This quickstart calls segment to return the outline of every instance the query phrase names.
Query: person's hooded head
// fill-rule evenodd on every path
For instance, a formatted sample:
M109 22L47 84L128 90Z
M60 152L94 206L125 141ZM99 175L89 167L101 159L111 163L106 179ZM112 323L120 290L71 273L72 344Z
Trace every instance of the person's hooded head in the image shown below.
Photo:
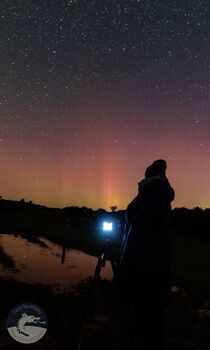
M151 165L147 167L145 173L145 178L148 178L156 175L154 169L152 165Z
M166 175L166 171L167 165L165 160L161 159L154 161L151 166L153 170L154 175L161 175L165 176Z
M146 168L145 174L145 178L147 178L158 175L162 175L165 176L167 165L165 160L160 159L155 161L152 164Z
M139 182L138 185L138 193L140 193L140 191L141 187L150 181L149 177L150 178L154 176L162 176L166 177L166 167L167 169L166 161L161 159L154 161L153 163L146 168L145 175L145 179Z

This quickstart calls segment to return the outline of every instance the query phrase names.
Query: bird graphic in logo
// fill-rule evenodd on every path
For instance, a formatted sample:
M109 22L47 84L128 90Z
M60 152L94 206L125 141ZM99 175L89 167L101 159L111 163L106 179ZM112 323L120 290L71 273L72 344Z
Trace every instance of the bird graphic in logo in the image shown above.
M28 336L31 334L26 333L26 329L25 328L26 324L30 324L32 323L37 324L35 323L43 324L47 323L44 321L40 321L41 317L36 317L32 315L28 315L25 313L23 313L21 318L18 320L17 327L16 327L18 332L26 336Z

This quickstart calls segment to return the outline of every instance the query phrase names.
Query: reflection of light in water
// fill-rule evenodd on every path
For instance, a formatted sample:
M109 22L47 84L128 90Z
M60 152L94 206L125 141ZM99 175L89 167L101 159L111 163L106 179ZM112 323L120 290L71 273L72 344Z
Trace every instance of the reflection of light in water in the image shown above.
M17 238L11 235L2 235L0 239L0 244L3 248L6 254L12 256L15 261L17 269L21 271L18 274L11 270L1 270L1 275L15 278L20 281L31 283L58 284L62 286L62 289L66 289L71 286L76 284L80 281L94 275L95 269L98 259L83 252L71 249L66 250L65 260L65 264L61 264L61 256L62 252L61 247L46 240L41 239L48 244L49 249L42 248L19 237ZM106 266L101 269L101 278L112 279L112 270L109 262L106 262Z

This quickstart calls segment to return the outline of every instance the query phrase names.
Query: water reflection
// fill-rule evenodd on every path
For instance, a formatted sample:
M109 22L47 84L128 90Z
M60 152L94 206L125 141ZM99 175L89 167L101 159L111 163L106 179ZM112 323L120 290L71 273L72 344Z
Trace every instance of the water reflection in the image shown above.
M28 283L38 283L55 285L53 290L56 292L72 289L70 288L82 280L86 279L90 276L93 276L98 259L94 257L77 250L64 248L62 250L61 247L43 238L39 239L43 244L37 245L24 239L23 238L5 234L0 237L0 245L5 254L14 260L17 270L13 269L14 265L6 269L0 260L0 275L12 278ZM105 267L101 271L101 278L112 279L112 270L109 262L107 262Z

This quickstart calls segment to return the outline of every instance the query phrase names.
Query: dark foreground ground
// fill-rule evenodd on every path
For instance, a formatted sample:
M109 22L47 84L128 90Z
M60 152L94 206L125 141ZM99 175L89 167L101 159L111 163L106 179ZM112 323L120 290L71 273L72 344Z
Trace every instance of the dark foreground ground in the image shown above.
M79 286L75 293L59 295L53 295L51 288L38 285L27 285L20 283L3 280L1 280L1 308L0 327L1 331L0 338L2 350L10 350L20 349L28 347L31 349L45 349L76 350L79 339L81 328L80 323L84 308L89 287L89 282L85 282ZM96 286L91 300L89 306L86 328L82 345L82 349L121 350L130 350L129 339L128 324L124 312L120 303L118 293L115 286L111 282L103 281L99 281ZM205 350L209 349L210 341L210 318L207 313L210 306L209 301L192 290L184 289L179 289L181 290L173 293L173 303L166 313L166 325L165 329L166 339L166 350L191 350L189 349ZM38 304L44 309L48 317L49 323L47 332L43 338L38 342L34 344L28 345L19 344L8 335L6 328L6 319L9 312L16 304L27 301Z
M81 329L81 318L86 303L86 299L91 281L86 281L77 287L74 292L58 295L53 294L51 287L40 285L30 285L18 282L1 279L0 284L1 307L0 318L0 341L2 350L19 349L28 347L32 349L63 349L76 350ZM174 263L173 282L174 287L172 306L166 311L165 320L166 350L206 350L210 348L210 299L209 295L210 287L209 258L209 243L188 237L173 235L173 259ZM112 282L104 281L98 281L95 287L89 307L85 334L82 349L90 349L129 350L129 339L128 324L120 302L117 288ZM9 311L19 303L28 301L41 305L47 314L49 322L47 334L39 342L29 345L19 344L10 337L6 328L6 319Z
M65 294L54 295L50 286L25 284L20 282L0 278L0 350L13 350L25 348L35 349L76 350L81 330L81 319L84 309L91 281L85 281L73 291ZM173 287L173 302L170 308L165 313L165 334L166 350L210 350L210 241L206 239L200 239L184 232L176 231L171 233L173 258ZM119 294L115 284L108 281L98 281L94 290L89 307L83 343L80 350L130 350L129 341L128 323L119 298ZM82 222L80 218L71 225L70 236L66 229L64 218L59 215L50 216L38 214L37 221L32 217L26 211L24 220L20 221L13 215L6 217L3 212L0 227L2 232L20 234L30 241L39 244L39 236L43 236L52 241L62 245L74 247L92 255L98 256L101 245L103 241L91 227L90 222L86 220ZM6 329L6 319L9 312L13 307L22 302L30 302L40 305L47 314L49 323L47 333L39 342L29 345L20 344L11 338ZM8 260L3 251L0 251L0 261L12 265L12 260ZM116 252L119 246L118 235L113 245Z

